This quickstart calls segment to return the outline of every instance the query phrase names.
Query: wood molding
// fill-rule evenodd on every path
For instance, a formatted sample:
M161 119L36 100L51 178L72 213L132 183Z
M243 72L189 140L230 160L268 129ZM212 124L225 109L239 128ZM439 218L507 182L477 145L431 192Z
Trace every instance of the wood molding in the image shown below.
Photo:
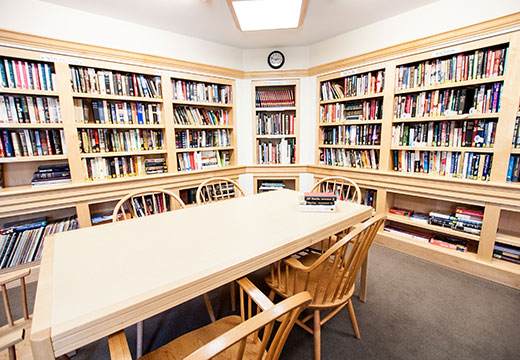
M385 61L391 57L406 56L409 51L421 51L459 41L469 40L474 37L481 36L487 34L520 26L520 12L505 16L499 18L449 31L415 40L388 47L371 52L357 55L351 57L312 67L308 69L309 76L322 74L360 65L366 64L370 62Z
M243 78L244 71L229 68L186 61L173 59L155 55L150 55L123 50L119 50L93 45L89 45L68 41L49 38L41 36L0 29L0 43L10 44L28 47L36 48L41 51L44 50L51 53L60 52L70 53L70 56L79 57L83 56L88 57L107 57L109 61L117 62L119 61L136 63L140 66L151 67L155 66L168 68L174 71L180 71L201 73L233 78Z
M309 69L297 69L295 70L288 70L266 71L246 71L242 74L244 79L271 79L286 78L290 78L309 77Z

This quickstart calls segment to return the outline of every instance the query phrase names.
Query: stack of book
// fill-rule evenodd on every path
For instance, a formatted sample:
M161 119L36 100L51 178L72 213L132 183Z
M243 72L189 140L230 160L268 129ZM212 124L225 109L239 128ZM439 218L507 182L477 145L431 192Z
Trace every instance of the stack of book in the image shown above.
M454 229L463 231L479 235L481 231L482 227L483 219L483 211L463 208L457 206L455 215L456 219L456 224Z
M386 232L399 235L407 238L417 240L428 243L433 237L433 235L426 233L417 231L413 231L389 225L385 225L384 230Z
M166 163L165 158L152 158L148 159L145 159L145 170L146 174L152 174L163 173L167 171L167 167Z
M33 178L31 182L32 186L47 185L59 184L70 183L71 179L70 170L68 165L55 165L53 166L38 166L37 171L33 174Z
M431 244L443 247L448 249L455 250L463 252L467 252L467 241L447 236L439 235L435 235L430 241Z
M520 264L520 248L518 247L513 246L504 244L496 243L494 246L493 257L499 259L500 259L518 264Z
M285 188L285 185L283 183L279 183L263 182L260 186L258 190L259 193L269 191L283 189Z
M335 212L336 208L336 196L332 193L305 192L303 198L300 202L299 209L300 211L311 212Z

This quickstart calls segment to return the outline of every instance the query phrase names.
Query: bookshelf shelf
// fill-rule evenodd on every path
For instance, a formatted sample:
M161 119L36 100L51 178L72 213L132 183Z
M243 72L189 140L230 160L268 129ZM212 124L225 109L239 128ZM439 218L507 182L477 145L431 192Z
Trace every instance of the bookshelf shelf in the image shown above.
M101 94L79 93L73 93L73 98L90 99L102 100L121 101L140 102L163 103L163 98L139 97L131 96L113 95Z
M231 146L226 146L228 147L209 147L189 148L177 148L176 151L177 153L192 152L208 151L225 150L230 151L235 149Z
M475 241L480 241L480 236L474 234L466 233L462 231L459 231L448 228L443 227L429 224L420 223L409 219L408 217L396 215L389 213L386 218L391 221L415 227L430 231L436 233L440 233L448 235Z
M0 128L8 129L12 128L13 129L63 129L64 125L61 123L0 123Z
M56 97L60 94L56 91L40 90L27 89L13 88L0 88L0 94L13 95L20 95L39 96L52 97Z
M79 128L103 129L163 129L165 128L164 124L113 124L81 123L77 123L76 127Z
M499 113L493 113L471 114L467 114L448 116L439 116L423 117L401 118L394 118L393 121L394 123L413 122L419 122L442 121L448 121L467 120L490 119L495 119L499 118Z
M358 126L365 125L377 124L381 124L384 122L381 120L346 120L348 121L334 122L320 122L319 125L321 127L331 126L352 125L360 125Z
M498 82L503 82L505 78L504 76L497 76L493 77L478 79L464 81L452 82L447 83L421 87L416 87L409 89L395 90L395 95L414 93L433 90L437 90L454 88L459 87L467 87Z
M511 149L511 154L516 154L514 155L520 154L520 149L518 148L513 148L515 149Z
M278 164L289 165L299 163L299 113L298 109L299 103L299 80L288 80L264 81L252 81L253 125L253 154L255 164L272 166Z
M109 152L87 153L82 153L79 155L83 158L109 157L132 156L136 155L139 156L150 155L163 154L167 153L167 150L148 150L144 151L136 151L114 152Z
M44 155L40 156L36 156L18 157L14 157L0 158L0 163L15 163L36 162L43 162L48 161L63 160L67 160L69 156L65 155Z
M520 236L514 235L498 232L496 237L496 241L502 243L518 247L520 247Z
M350 102L362 100L373 99L381 98L384 96L383 93L372 93L374 94L370 94L362 95L345 97L329 100L320 101L321 105L337 103L342 102Z
M481 147L454 147L432 146L392 146L390 150L419 151L435 151L458 152L464 152L485 153L493 153L495 148Z
M226 129L232 130L235 128L231 125L180 125L176 124L175 127L176 130L186 129L199 130L207 130Z
M318 147L321 148L341 149L380 149L380 145L339 145L323 144L319 144Z
M174 100L171 102L175 105L183 105L197 107L204 107L225 108L232 108L234 104L228 103L222 103L206 102L186 101L178 100Z

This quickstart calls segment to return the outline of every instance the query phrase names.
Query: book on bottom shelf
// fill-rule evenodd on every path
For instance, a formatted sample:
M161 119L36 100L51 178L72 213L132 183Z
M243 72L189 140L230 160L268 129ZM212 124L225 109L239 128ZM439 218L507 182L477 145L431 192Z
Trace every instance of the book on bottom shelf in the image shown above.
M494 246L493 257L499 259L518 264L520 264L520 247L513 246L508 244L496 243Z

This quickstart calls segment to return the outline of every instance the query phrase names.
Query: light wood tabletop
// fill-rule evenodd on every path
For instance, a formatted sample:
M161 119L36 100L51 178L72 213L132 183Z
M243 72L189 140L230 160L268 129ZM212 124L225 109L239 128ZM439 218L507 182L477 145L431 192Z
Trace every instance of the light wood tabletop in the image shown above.
M370 217L373 208L367 206L339 201L335 213L298 212L298 191L278 190L126 221L65 232L46 238L37 291L30 339L35 359L52 359L141 321L270 264Z

